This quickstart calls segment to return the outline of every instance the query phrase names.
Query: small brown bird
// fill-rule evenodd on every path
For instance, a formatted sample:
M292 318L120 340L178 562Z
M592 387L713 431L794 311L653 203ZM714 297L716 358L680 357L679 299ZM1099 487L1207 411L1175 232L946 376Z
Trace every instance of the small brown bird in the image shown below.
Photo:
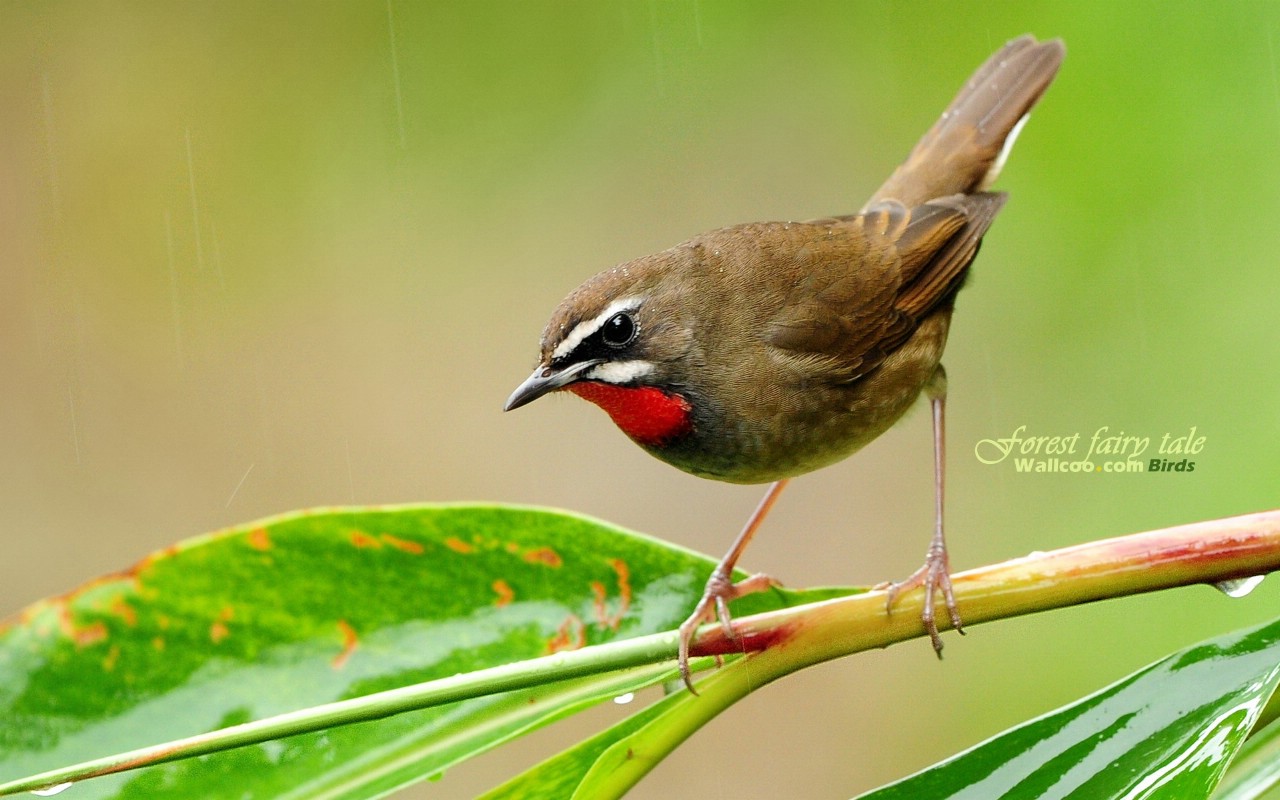
M774 583L762 574L733 585L730 575L741 553L788 479L845 459L891 427L924 390L932 405L934 431L935 528L923 567L888 590L888 610L899 592L922 585L926 593L922 622L940 656L942 647L934 612L936 594L941 593L953 627L961 631L943 533L943 494L945 373L940 363L957 292L1006 194L988 192L1029 112L1052 81L1066 53L1063 43L1024 36L1009 42L982 65L903 163L857 214L800 222L748 223L704 233L668 250L625 263L591 278L561 302L542 334L540 364L506 401L507 411L564 388L604 408L618 427L651 455L698 476L736 483L774 483L707 583L704 596L680 631L679 667L690 689L689 646L700 623L717 618L732 638L727 601Z

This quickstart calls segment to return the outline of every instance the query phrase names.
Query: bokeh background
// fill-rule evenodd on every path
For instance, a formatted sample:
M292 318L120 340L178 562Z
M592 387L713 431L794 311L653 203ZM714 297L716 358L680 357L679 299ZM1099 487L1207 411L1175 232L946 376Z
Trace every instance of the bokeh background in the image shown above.
M931 123L973 68L1004 41L1024 32L1066 38L1068 61L1016 147L999 186L1012 194L959 301L947 359L950 375L949 533L958 569L1105 536L1280 505L1280 345L1275 312L1280 285L1280 4L1139 2L954 4L800 2L436 3L391 2L43 3L0 7L0 616L130 562L177 539L290 509L327 504L490 499L573 508L719 555L760 492L696 480L647 457L581 400L557 397L505 416L501 402L533 365L539 330L559 298L589 274L716 226L752 220L802 219L856 210ZM1172 649L1276 614L1280 580L1239 601L1199 587L977 627L962 641L952 633L941 665L921 640L814 669L750 698L700 733L637 788L634 797L843 798L928 764L1115 679ZM919 564L931 527L929 416L918 412L851 460L794 483L744 562L795 585L870 583L905 575ZM974 444L1022 426L1035 434L1115 432L1206 436L1193 474L1027 475L976 461ZM623 712L606 708L461 767L403 797L467 797Z

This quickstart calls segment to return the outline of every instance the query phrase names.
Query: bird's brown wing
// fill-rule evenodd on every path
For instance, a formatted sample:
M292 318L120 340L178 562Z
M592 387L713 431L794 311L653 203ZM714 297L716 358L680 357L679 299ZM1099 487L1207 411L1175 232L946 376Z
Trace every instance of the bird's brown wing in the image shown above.
M805 378L835 382L849 382L869 372L911 336L921 319L957 290L987 228L1004 201L1003 194L983 193L943 198L909 209L894 201L881 202L860 215L811 224L830 224L836 235L811 238L788 299L765 327L763 337L779 360Z
M935 229L949 226L957 216L963 220L958 230L945 238L932 231L923 231L919 243L906 241L906 236L896 244L902 259L903 286L895 304L897 309L915 319L921 319L940 303L953 295L963 281L966 270L976 256L983 236L1008 198L1005 193L982 193L960 195L934 200L916 209L914 224Z

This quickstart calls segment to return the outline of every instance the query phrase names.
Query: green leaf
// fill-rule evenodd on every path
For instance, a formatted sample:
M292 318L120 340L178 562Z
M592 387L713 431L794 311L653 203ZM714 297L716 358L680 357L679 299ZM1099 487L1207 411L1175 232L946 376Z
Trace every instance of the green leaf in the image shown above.
M608 800L621 797L673 750L706 723L752 692L802 666L804 662L783 652L789 648L785 644L778 649L754 652L738 657L697 684L698 695L677 691L589 739L552 757L483 796L482 800L517 800L528 797L560 797L576 800Z
M1214 800L1253 800L1266 797L1274 798L1280 795L1277 789L1280 784L1280 724L1273 720L1270 724L1254 732L1232 763L1223 781L1213 795Z
M574 648L671 629L690 611L714 562L708 558L586 518L546 510L489 506L419 506L384 509L330 510L286 516L194 539L149 557L133 568L33 606L0 627L0 782L88 759L311 706ZM76 788L76 798L259 797L370 797L431 775L515 736L608 697L651 683L669 672L661 667L493 696L92 780ZM744 598L734 609L747 614L832 596L837 589L809 593L775 591Z
M520 800L532 797L571 798L582 784L584 777L611 747L662 716L668 706L680 702L679 695L672 694L592 737L552 757L482 796L479 800Z
M953 758L893 784L861 796L859 800L892 800L896 798L1085 798L1099 800L1110 798L1208 798L1280 680L1280 619L1259 627L1227 635L1176 653L1084 699L1005 732Z

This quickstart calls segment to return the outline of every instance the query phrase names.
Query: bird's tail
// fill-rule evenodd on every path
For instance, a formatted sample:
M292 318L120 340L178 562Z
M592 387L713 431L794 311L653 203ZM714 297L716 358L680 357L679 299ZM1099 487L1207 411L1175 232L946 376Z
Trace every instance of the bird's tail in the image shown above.
M1065 55L1065 46L1059 38L1041 43L1028 34L1011 41L989 58L973 75L932 128L923 137L906 160L867 202L867 206L891 198L911 207L939 197L981 191L994 181L1027 115L1055 77Z

